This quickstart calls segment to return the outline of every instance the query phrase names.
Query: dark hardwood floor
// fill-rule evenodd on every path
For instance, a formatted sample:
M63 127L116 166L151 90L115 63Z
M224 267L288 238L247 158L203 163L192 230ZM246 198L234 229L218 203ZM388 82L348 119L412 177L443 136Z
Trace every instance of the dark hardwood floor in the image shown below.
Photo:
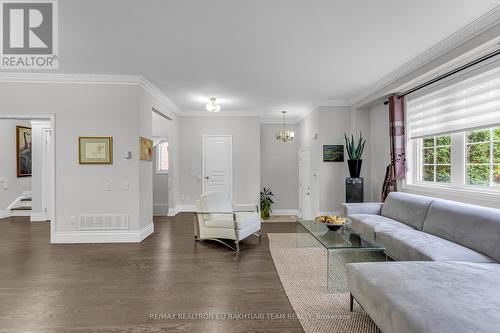
M140 244L49 245L49 223L31 223L25 218L12 218L0 220L0 332L303 332L299 322L292 318L294 314L282 287L270 254L266 234L270 232L295 232L294 223L264 223L262 244L253 236L241 243L241 251L239 255L216 243L198 243L193 240L193 215L185 213L173 218L155 218L155 233ZM243 320L216 320L196 318L203 315L240 314L250 316ZM179 314L190 317L178 318Z

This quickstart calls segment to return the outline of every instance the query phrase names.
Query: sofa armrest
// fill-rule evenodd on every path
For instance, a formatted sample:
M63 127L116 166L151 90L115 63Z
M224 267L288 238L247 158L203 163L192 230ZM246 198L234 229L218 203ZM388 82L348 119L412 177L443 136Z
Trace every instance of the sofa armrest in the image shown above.
M254 204L232 204L234 212L259 212L259 208L258 205Z
M341 215L344 216L348 216L354 214L367 214L380 215L383 204L384 203L342 203L341 206Z

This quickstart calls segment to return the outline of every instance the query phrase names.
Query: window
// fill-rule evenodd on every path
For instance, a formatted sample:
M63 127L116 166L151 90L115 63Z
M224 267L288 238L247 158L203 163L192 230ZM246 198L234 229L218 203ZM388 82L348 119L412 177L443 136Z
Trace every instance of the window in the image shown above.
M157 173L168 173L169 169L169 150L168 143L167 141L163 141L158 144L156 150L157 148Z
M425 137L413 141L419 155L417 159L418 171L415 182L426 183L434 183L438 185L449 185L453 184L462 187L466 186L481 187L493 187L500 188L500 127L492 127L444 135Z
M443 136L435 136L422 139L421 160L421 173L422 177L421 180L426 182L445 183L451 183L451 135L445 135Z
M408 146L407 151L407 160L409 164L409 176L406 183L470 191L500 191L500 61L495 61L476 70L451 79L446 83L419 92L409 97L406 104Z
M467 184L471 185L494 186L500 186L500 127L478 130L468 131L466 135L466 155L467 163L466 168Z

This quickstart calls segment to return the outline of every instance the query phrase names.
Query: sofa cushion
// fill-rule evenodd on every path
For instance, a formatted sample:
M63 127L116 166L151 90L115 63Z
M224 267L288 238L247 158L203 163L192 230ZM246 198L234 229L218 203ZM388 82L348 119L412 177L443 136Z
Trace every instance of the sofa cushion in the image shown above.
M212 214L205 222L206 227L211 228L225 228L234 229L233 214ZM260 217L258 213L252 212L236 212L237 225L237 229L240 230L244 229L254 224L260 223Z
M497 280L500 275L500 264L486 264L449 262L388 262L386 263L359 263L346 265L349 289L356 299L384 333L441 333L474 332L491 333L500 331L500 285Z
M495 260L478 252L463 246L424 232L414 230L412 231L405 230L396 232L390 231L377 233L377 242L385 246L387 254L397 260L402 261L460 261L484 263L488 263L495 262Z
M475 250L495 259L500 262L500 210L450 201L436 199L432 204L425 220L423 231L462 245Z
M390 218L408 225L418 230L422 230L423 223L433 198L400 192L391 192L387 198L382 208L381 215Z
M371 241L376 241L376 233L384 231L409 230L416 230L411 227L407 225L388 218L383 216L378 215L366 214L353 214L348 217L352 220L352 226L354 230L362 234L366 238Z

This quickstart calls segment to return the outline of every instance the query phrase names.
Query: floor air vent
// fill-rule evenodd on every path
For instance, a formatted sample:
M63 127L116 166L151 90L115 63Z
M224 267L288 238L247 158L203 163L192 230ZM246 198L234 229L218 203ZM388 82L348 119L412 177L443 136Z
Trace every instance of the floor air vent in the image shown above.
M129 229L129 215L125 214L87 214L79 216L79 230L120 230Z

